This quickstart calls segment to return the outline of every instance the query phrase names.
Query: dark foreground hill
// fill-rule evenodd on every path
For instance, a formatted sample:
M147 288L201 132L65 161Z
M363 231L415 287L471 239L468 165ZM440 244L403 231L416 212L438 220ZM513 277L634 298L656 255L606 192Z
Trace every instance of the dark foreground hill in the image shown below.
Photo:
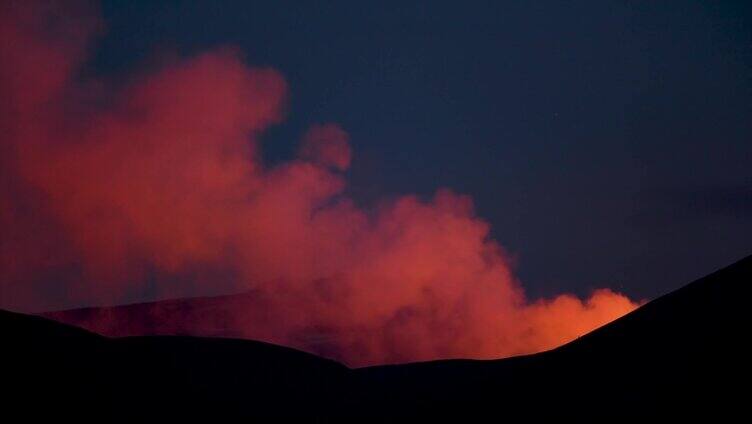
M3 409L5 414L20 413L22 417L80 418L107 421L132 418L264 417L306 416L319 421L340 418L383 418L397 422L409 419L482 418L495 422L513 418L565 417L591 421L610 421L626 417L652 419L657 416L680 417L747 415L749 332L748 319L749 285L752 281L752 256L649 303L634 312L560 348L539 354L492 361L454 360L354 369L296 350L248 340L163 336L108 338L43 318L1 311Z

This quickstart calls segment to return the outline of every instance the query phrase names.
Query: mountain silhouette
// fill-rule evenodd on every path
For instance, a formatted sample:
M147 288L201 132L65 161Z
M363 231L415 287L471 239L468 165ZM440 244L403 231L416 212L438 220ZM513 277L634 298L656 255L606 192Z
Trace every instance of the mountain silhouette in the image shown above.
M0 311L3 334L3 384L6 409L26 418L47 417L114 421L126 419L221 417L306 417L308 422L357 419L392 421L420 419L503 419L570 418L591 421L612 421L620 418L733 417L746 412L748 345L747 305L752 273L752 256L648 303L629 314L557 349L537 354L497 360L449 360L351 369L334 361L289 348L248 340L178 336L147 336L110 338L42 317ZM60 317L100 313L95 308L50 315ZM180 301L172 301L179 311Z

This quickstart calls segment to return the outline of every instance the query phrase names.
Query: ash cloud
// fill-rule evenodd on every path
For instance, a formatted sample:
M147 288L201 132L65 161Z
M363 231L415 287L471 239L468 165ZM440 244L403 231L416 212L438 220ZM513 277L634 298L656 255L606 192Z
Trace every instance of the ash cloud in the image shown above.
M249 67L235 48L222 48L169 62L151 73L136 74L121 87L76 77L94 36L104 28L94 9L80 3L6 2L0 8L0 123L3 132L0 219L0 305L19 310L59 309L72 305L116 305L140 296L150 299L235 292L251 293L213 309L168 313L155 307L131 317L144 322L120 322L96 313L77 323L114 335L156 331L201 334L230 334L281 343L334 357L355 365L455 357L490 358L533 352L555 347L631 311L638 305L623 295L602 288L585 300L565 294L552 299L529 300L513 275L508 255L489 235L489 225L474 214L471 198L440 188L428 202L409 194L383 203L373 210L362 210L343 194L351 155L347 133L335 124L314 125L302 139L298 158L269 168L259 155L259 139L264 130L282 121L287 94L285 79L274 69Z

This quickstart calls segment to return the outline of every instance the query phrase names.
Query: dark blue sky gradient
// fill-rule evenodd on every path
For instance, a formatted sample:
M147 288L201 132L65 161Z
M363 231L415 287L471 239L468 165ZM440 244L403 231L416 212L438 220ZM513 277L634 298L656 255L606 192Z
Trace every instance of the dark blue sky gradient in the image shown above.
M118 78L166 53L189 54L225 44L241 48L250 64L272 66L283 73L290 85L288 118L265 136L265 155L271 162L287 159L305 127L318 122L338 122L350 133L355 155L350 177L350 193L365 206L386 196L412 192L428 196L438 187L448 187L473 196L479 215L491 222L494 237L518 258L517 273L532 296L551 295L565 290L583 294L595 287L608 286L638 298L654 297L752 252L752 2L563 2L279 2L213 1L199 2L105 1L102 7L107 27L86 72Z

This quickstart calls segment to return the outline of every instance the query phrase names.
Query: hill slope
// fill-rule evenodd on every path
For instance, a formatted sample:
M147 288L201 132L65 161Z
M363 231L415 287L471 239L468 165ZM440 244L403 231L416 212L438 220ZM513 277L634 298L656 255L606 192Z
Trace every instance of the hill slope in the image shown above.
M3 384L13 389L7 403L27 414L116 419L132 416L272 416L303 415L322 418L353 416L398 419L413 415L433 417L489 415L500 419L522 415L526 417L567 416L601 421L618 416L640 416L657 411L665 415L685 416L699 413L721 415L742 412L742 400L748 380L746 371L748 330L746 308L752 276L752 256L651 302L624 317L558 349L534 355L491 361L451 360L350 370L335 362L291 349L253 341L169 336L107 338L42 318L0 311L0 324L3 331Z
M543 353L495 361L473 361L459 360L367 368L355 371L372 387L385 387L382 403L396 411L406 408L432 414L477 411L511 410L531 416L568 415L606 418L606 414L637 415L659 410L664 413L682 415L700 413L726 414L742 409L742 397L748 384L748 328L747 307L752 279L752 256L647 304L635 311L562 347Z
M351 371L339 363L296 350L260 342L233 339L168 336L130 337L111 339L39 317L0 311L0 325L3 330L3 384L12 389L7 405L19 408L25 414L114 419L138 416L168 416L173 417L203 415L264 416L295 413L317 416L327 415L341 399L340 389L350 386Z

